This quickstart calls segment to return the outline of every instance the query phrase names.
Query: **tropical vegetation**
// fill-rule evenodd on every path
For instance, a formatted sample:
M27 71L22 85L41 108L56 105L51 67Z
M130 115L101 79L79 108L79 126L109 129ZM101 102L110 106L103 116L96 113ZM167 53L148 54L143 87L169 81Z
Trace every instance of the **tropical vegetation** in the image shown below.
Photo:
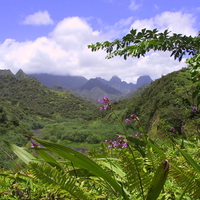
M22 143L15 144L9 138L5 138L1 141L19 158L13 157L7 149L1 148L2 152L12 161L14 167L1 168L0 175L0 199L114 199L125 199L152 200L177 199L184 200L200 198L200 173L199 156L200 135L199 106L200 100L199 93L200 81L199 83L200 65L199 54L200 38L169 33L167 30L160 34L157 29L151 30L144 29L139 32L133 30L121 40L117 39L113 42L96 43L88 46L94 51L101 49L106 49L109 58L119 55L125 58L129 56L139 57L144 55L151 50L171 51L175 59L181 60L184 55L192 55L187 60L189 67L167 75L153 82L149 87L145 88L140 96L112 103L107 96L99 99L100 109L88 106L85 110L80 101L78 107L82 107L82 112L77 107L77 102L72 106L69 113L65 115L66 111L60 112L52 106L56 103L51 99L52 114L48 109L35 113L37 109L33 106L34 120L38 121L39 115L43 121L39 135L33 135L30 128L19 136L25 139ZM31 108L31 103L22 108L20 105L24 105L19 95L17 101L13 103L12 95L7 92L8 100L7 104L2 103L1 114L1 120L4 131L18 130L22 131L25 126L23 115L27 113L25 108ZM101 142L98 149L88 147L89 151L82 153L69 147L70 142L92 144ZM20 112L12 112L8 108L15 105ZM54 100L67 94L56 92L59 96L54 96ZM45 87L46 92L43 92L41 96L51 92ZM85 116L83 111L87 111L90 115ZM43 115L47 110L50 115ZM2 94L5 103L7 98ZM59 99L58 103L62 105L62 101ZM19 113L23 113L19 119ZM55 95L55 91L50 94ZM71 112L73 116L69 117Z

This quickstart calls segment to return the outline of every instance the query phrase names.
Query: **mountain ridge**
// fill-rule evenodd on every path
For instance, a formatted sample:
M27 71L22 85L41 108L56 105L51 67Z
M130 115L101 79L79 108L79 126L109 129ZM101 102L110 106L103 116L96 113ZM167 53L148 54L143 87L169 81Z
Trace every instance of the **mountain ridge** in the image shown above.
M70 75L62 76L46 74L30 74L27 76L32 76L36 78L42 83L48 87L51 87L56 84L71 90L77 93L77 94L93 100L96 100L96 98L100 98L102 94L107 95L111 95L112 97L111 101L119 100L117 99L123 98L128 94L133 92L135 90L142 86L143 84L147 86L149 84L153 81L148 75L142 76L139 77L136 83L137 84L130 83L124 82L126 81L121 81L121 79L115 75L108 81L100 77L92 78L88 80L86 78L79 76L68 76Z
M111 100L114 101L125 98L129 97L128 93L134 94L134 90L144 86L148 86L152 81L149 75L140 76L137 80L136 84L130 83L123 81L117 76L115 75L108 81L100 77L92 78L88 80L84 77L80 76L73 76L67 75L63 76L59 75L53 75L45 73L39 74L26 74L20 69L15 75L9 70L1 70L0 75L2 74L8 75L12 75L19 79L32 79L38 81L47 87L55 90L64 92L68 92L76 96L75 93L80 96L91 99L96 101L97 98L101 98L102 95L108 95L112 97ZM136 93L141 90L137 90Z

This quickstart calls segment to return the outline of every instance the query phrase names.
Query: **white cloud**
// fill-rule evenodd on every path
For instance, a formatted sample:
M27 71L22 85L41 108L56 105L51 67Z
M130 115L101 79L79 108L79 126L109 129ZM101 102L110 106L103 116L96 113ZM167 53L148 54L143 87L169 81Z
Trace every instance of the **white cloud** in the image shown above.
M130 82L136 81L136 78L141 75L149 75L154 79L159 78L162 74L166 74L186 66L184 62L180 63L171 59L168 52L151 52L145 57L139 59L135 58L129 58L125 61L122 57L118 57L108 60L105 59L106 53L105 51L92 52L87 47L87 45L95 42L109 40L112 36L111 31L117 38L122 31L125 35L129 29L125 26L129 27L132 19L133 18L127 19L127 24L122 27L122 20L115 24L106 32L92 29L87 20L79 17L68 17L58 23L48 37L40 37L33 41L20 42L10 39L5 40L0 46L0 68L4 67L7 69L11 69L15 74L19 69L23 69L25 73L49 73L63 75L70 74L83 76L87 78L101 77L109 80L113 75L117 75L123 80ZM139 29L145 27L151 29L157 27L160 29L170 28L170 30L189 35L194 35L196 30L192 26L195 20L191 15L179 12L173 13L165 12L150 19L136 20L131 27Z
M53 20L50 17L50 13L49 15L48 11L41 11L37 12L32 15L27 16L23 22L23 24L28 25L51 25L53 24Z
M97 31L93 31L91 27L89 25L84 19L77 17L68 17L59 22L53 31L50 35L52 38L54 40L61 46L66 50L68 50L70 51L74 49L81 49L85 47L86 45L90 43L95 36L96 34L98 37Z
M137 20L131 25L131 29L141 29L143 28L152 29L156 28L162 31L166 29L168 29L173 32L187 35L191 35L195 36L197 33L195 29L193 27L195 23L196 19L193 15L186 13L182 13L181 11L177 12L167 12L169 11L156 15L155 17L148 19Z
M131 0L130 2L129 9L133 11L138 10L141 6L141 4L136 3L136 0Z

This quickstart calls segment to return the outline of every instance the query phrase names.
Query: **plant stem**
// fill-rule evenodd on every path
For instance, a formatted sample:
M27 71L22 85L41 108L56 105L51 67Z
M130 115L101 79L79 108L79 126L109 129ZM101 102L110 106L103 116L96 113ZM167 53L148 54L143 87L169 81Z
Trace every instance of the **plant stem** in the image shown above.
M138 177L140 186L143 199L144 200L145 200L144 192L143 187L142 181L139 170L138 166L137 159L136 159L133 151L129 145L128 143L128 147L130 151L134 161L136 170L137 172Z

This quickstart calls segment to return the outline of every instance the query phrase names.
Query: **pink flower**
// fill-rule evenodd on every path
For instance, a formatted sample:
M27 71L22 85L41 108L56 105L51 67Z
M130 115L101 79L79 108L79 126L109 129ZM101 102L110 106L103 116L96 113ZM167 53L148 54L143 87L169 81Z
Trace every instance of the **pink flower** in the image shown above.
M124 143L122 146L122 148L127 148L127 143Z
M131 121L128 119L126 119L125 122L128 123Z
M103 98L103 102L101 103L105 103L105 104L110 102L110 101L107 96L104 96Z
M99 97L98 102L105 104L109 103L110 101L107 96L104 96L103 99L100 99Z
M108 107L108 105L104 105L103 108L105 111Z
M103 110L105 109L102 107L99 108L101 112Z

